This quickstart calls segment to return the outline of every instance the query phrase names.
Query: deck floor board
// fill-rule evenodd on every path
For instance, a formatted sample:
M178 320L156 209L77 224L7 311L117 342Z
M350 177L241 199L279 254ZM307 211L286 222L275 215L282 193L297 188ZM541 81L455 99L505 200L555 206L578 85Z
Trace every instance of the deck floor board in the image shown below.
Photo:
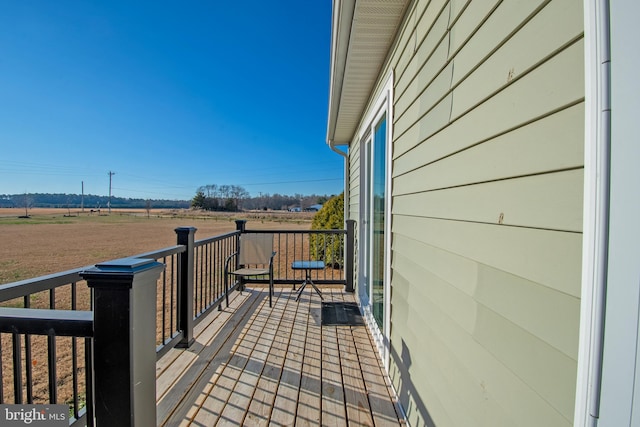
M388 379L383 374L384 370L370 334L365 326L321 326L321 301L318 295L306 288L298 303L294 300L297 294L288 287L276 288L273 307L269 307L267 290L262 288L248 289L242 294L233 293L229 307L210 313L194 332L196 341L190 349L173 349L157 362L158 425L174 426L293 425L299 426L336 425L390 426L402 424L397 413ZM341 289L326 287L322 289L324 301L354 301L353 295L343 293Z

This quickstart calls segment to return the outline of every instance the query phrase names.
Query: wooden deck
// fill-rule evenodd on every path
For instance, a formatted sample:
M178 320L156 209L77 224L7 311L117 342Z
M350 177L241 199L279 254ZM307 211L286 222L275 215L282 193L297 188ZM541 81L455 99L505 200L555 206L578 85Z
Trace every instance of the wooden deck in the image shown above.
M321 326L321 306L319 297L308 287L298 303L290 287L276 288L273 307L269 309L266 289L247 289L243 294L233 293L230 308L214 312L198 325L195 331L196 342L188 350L174 349L157 362L157 425L178 426L284 425L371 426L401 425L388 384L367 328L363 326ZM343 293L340 288L323 288L324 301L353 301L353 295Z

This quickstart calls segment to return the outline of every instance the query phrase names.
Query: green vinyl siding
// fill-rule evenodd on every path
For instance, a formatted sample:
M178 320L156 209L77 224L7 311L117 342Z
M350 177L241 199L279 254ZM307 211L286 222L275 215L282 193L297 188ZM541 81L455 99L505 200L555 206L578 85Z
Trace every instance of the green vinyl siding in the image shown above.
M348 200L345 200L345 209L348 205L348 212L351 218L355 219L359 218L360 210L360 172L361 172L359 160L360 148L358 144L355 144L349 147L348 172L348 176L345 177L349 187L348 196Z
M533 121L542 119L560 110L582 102L584 95L584 82L581 69L576 70L576 64L582 64L583 42L579 41L570 46L530 73L505 88L454 121L448 122L452 106L452 94L450 94L424 116L415 119L410 127L403 128L403 133L395 129L394 143L407 148L406 153L394 160L394 176L410 171L419 166L428 164L527 124ZM463 97L463 93L456 93L457 98ZM445 108L441 109L441 104L445 104Z
M582 210L576 208L582 203L583 169L570 171L529 176L514 179L493 181L481 184L468 185L432 191L418 191L403 195L398 195L394 200L394 211L399 212L407 212L414 209L419 211L426 217L472 222L566 230L580 232L582 224ZM406 183L409 188L419 187L425 181L415 179L410 183Z
M584 57L582 1L578 0L417 0L411 3L370 100L375 99L389 72L393 72L392 128L391 313L389 374L411 426L568 426L572 425L577 359L581 270L584 119ZM350 182L352 218L359 212L359 142L355 136L350 148Z
M584 132L582 124L584 120L584 104L580 103L551 115L475 145L452 156L445 157L437 162L421 165L417 162L410 163L413 170L409 173L397 175L394 181L398 189L395 194L408 194L413 192L434 190L485 182L503 180L513 177L538 174L542 171L559 171L580 168L583 162L583 148ZM410 156L405 159L407 164L411 161ZM456 174L446 173L454 169ZM502 161L506 157L510 161Z
M560 2L554 1L541 10L489 57L478 66L478 61L489 43L493 42L501 35L491 31L483 31L484 27L476 33L473 39L461 49L456 57L454 74L452 84L456 87L456 91L464 92L465 97L455 104L457 111L462 112L475 105L488 95L511 83L549 61L550 57L562 51L569 45L582 38L583 16L575 13L575 3L570 1ZM498 17L490 19L484 24L506 25L504 13ZM576 75L577 83L582 83L582 75ZM459 115L455 110L452 117Z
M480 223L394 214L393 232L409 236L421 242L429 243L477 262L489 265L512 274L538 283L563 293L578 297L580 293L581 257L581 235L577 233Z
M441 74L442 67L446 67L446 63L448 56L448 43L446 39L442 38L426 40L419 49L418 53L423 52L428 55L430 60L420 68L414 65L418 75L413 75L408 71L398 78L396 90L397 95L394 108L399 114L395 116L397 120L404 115L408 108L422 93L427 91L433 93L430 83ZM436 23L437 29L442 31L446 30L447 22L447 15L443 12ZM448 73L444 73L445 78ZM447 86L444 90L448 90ZM410 64L417 64L413 62Z
M397 276L397 292L404 295L392 309L399 312L397 321L407 323L407 328L400 333L392 330L391 341L397 343L392 348L392 359L404 361L390 368L391 377L401 399L413 395L413 402L404 404L408 411L413 425L424 425L417 421L424 415L418 408L426 407L436 425L541 426L567 424L564 416L546 400L555 393L561 395L567 390L555 388L556 379L550 369L536 377L537 367L534 363L522 366L517 363L525 351L516 347L511 354L493 341L501 342L504 328L519 339L514 343L540 355L536 360L545 361L554 357L558 360L552 365L559 371L571 371L571 359L558 352L528 332L499 317L491 317L491 312L469 296L451 289L445 280L434 275L420 265L397 255L394 261L394 272ZM411 347L420 344L429 348L417 357ZM475 421L469 424L460 418L460 413L468 413ZM430 402L437 396L438 404L444 406L438 411ZM562 397L563 410L570 410L566 398ZM407 302L419 299L420 306ZM451 423L444 421L449 418L457 421ZM419 288L415 283L425 283ZM403 377L397 374L406 371ZM429 383L427 388L421 383Z

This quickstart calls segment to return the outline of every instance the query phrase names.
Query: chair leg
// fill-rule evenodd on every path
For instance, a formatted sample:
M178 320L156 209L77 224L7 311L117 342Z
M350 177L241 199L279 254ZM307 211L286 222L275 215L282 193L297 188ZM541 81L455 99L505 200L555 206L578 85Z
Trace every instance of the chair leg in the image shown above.
M228 286L225 292L225 296L226 302L227 307L229 307L229 289ZM236 280L235 277L234 275L234 280Z
M225 296L228 292L228 275L225 270L224 278L224 282ZM218 305L218 311L222 311L222 303L221 301Z

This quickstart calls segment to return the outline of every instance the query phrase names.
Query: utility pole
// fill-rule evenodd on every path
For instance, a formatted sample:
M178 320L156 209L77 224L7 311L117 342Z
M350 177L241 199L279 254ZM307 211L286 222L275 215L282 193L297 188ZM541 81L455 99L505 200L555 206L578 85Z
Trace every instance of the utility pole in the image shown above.
M84 212L84 183L85 182L81 181L82 190L81 201L81 211Z
M109 192L108 209L109 215L111 212L111 206L112 188L112 176L115 175L115 172L110 171L108 172L109 178Z

